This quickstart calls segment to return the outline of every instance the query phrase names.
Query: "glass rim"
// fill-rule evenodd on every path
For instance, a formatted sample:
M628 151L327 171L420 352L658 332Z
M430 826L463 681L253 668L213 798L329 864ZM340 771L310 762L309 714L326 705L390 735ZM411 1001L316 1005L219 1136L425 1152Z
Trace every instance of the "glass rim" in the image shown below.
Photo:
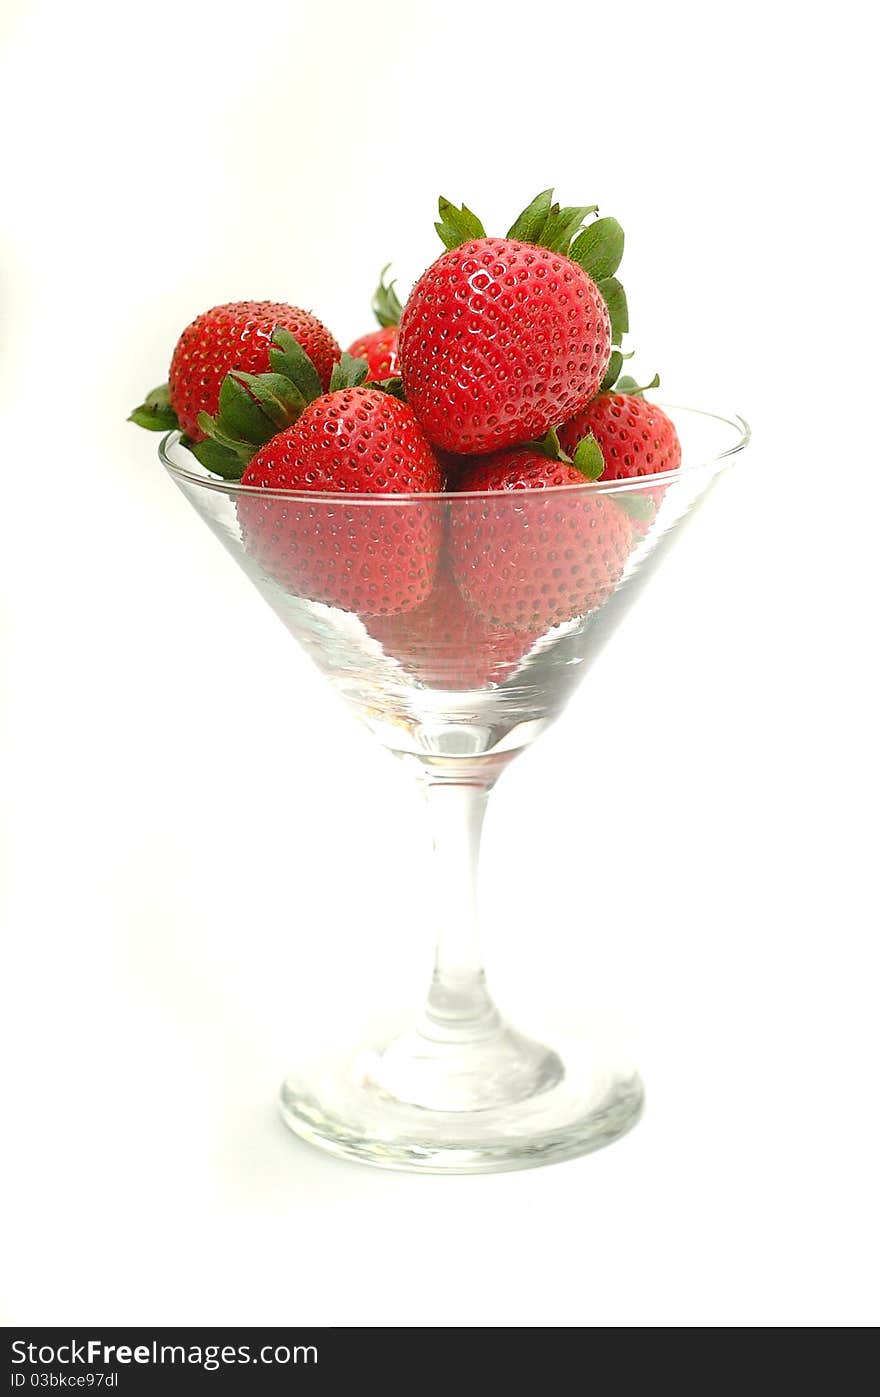
M164 434L159 444L159 456L164 466L175 479L206 489L230 495L280 499L313 504L318 500L324 503L372 504L385 506L411 503L448 502L454 499L468 500L497 499L500 492L509 498L516 491L456 491L399 493L319 491L272 489L231 481L190 470L171 459L168 449L181 443L183 434L177 429ZM711 419L735 430L736 438L729 447L697 462L680 466L672 470L608 481L584 481L582 485L567 484L547 487L541 492L542 496L571 491L608 494L630 493L669 484L732 461L751 441L751 427L739 413L730 416L679 404L660 403L660 407Z

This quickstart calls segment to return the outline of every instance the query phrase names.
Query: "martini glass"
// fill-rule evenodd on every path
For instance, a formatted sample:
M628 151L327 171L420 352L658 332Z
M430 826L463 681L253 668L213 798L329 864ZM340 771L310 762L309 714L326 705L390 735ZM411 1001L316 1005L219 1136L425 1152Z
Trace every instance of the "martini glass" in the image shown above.
M485 1172L527 1167L578 1156L618 1138L639 1118L644 1094L636 1071L584 1044L564 1047L535 1041L505 1021L490 996L479 951L475 888L481 828L490 792L509 763L554 721L695 507L749 441L745 422L684 408L667 408L682 441L683 464L677 471L629 480L528 491L403 496L274 492L222 481L201 467L174 432L162 441L160 457L174 481L355 714L391 753L409 766L424 791L434 838L436 881L426 905L436 909L436 959L425 1005L379 1041L360 1041L326 1058L300 1062L282 1086L282 1117L297 1135L338 1155L381 1166L428 1172ZM394 573L401 555L412 556L413 540L436 565L432 591L403 598L374 591L352 610L352 586L336 597L334 577Z

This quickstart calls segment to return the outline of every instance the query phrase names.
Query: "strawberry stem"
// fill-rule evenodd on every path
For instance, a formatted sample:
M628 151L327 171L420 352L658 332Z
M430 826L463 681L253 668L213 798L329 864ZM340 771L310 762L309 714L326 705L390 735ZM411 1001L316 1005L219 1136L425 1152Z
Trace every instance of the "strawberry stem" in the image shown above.
M651 381L645 385L639 386L634 378L630 376L624 376L618 379L612 391L630 396L642 396L645 392L660 387L660 377L656 372Z

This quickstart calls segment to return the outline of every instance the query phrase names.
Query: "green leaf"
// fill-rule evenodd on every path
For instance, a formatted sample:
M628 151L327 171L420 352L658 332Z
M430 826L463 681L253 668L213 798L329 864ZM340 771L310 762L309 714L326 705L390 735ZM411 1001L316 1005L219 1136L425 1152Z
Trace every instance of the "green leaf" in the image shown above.
M535 450L539 451L552 460L568 459L562 450L556 428L550 428L543 438L533 444Z
M485 230L477 216L463 204L459 209L442 195L437 203L441 220L434 225L437 232L447 249L451 250L471 240L486 237Z
M356 387L363 383L368 373L368 365L366 360L343 353L340 360L334 365L329 385L329 393Z
M165 432L180 428L177 416L170 403L169 391L167 384L156 388L148 394L143 404L135 408L129 416L128 420L147 430Z
M369 381L367 386L371 388L385 393L402 401L406 401L402 378L398 377L390 377L383 380L375 381Z
M235 372L229 372L225 377L221 386L216 421L222 431L233 438L259 446L276 434L276 427L272 418L254 398Z
M207 412L201 411L197 417L198 426L206 436L235 453L242 459L247 461L256 449L253 443L235 436L224 430L219 420L219 413L217 418L212 418Z
M624 231L615 218L605 217L590 224L581 232L572 245L570 255L596 283L612 277L620 265L624 247Z
M603 392L610 391L617 382L619 376L623 365L624 357L618 349L613 349L610 357L608 367L599 387L599 393Z
M323 390L317 370L303 348L289 331L278 326L273 333L273 346L269 352L270 365L273 370L289 379L298 390L307 404L322 394Z
M402 310L402 306L395 289L396 282L392 281L386 284L385 277L391 266L390 262L382 270L380 274L380 282L372 298L371 307L380 326L386 327L399 325Z
M628 310L625 292L620 282L614 277L609 277L598 282L597 287L605 302L608 309L611 322L612 336L613 345L619 345L623 334L629 330Z
M538 194L515 221L507 233L508 238L528 243L538 243L551 207L553 192L552 188Z
M570 462L570 459L561 446L556 428L550 428L542 438L532 440L523 444L524 448L541 453L551 460Z
M660 387L660 375L655 373L654 377L648 384L640 386L635 379L630 376L624 376L615 381L614 388L615 392L632 396L642 396L645 392Z
M571 241L587 216L596 211L596 206L583 206L577 207L551 208L537 244L562 254L568 254Z
M605 463L602 451L595 437L590 433L579 442L574 452L572 459L574 466L589 480L594 481L600 478L605 468Z
M257 375L233 370L233 377L244 385L279 431L293 424L306 406L305 400L300 392L286 376L278 373L264 373Z
M227 480L240 480L246 463L240 455L217 442L209 438L201 442L189 444L189 449L205 468Z

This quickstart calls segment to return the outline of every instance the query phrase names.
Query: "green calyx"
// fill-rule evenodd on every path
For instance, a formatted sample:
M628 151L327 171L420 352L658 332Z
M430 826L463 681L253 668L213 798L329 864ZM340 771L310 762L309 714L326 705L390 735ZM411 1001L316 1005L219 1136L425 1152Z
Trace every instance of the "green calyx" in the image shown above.
M368 380L368 366L366 360L343 353L340 359L334 366L331 376L328 391L334 392L361 386L365 386L405 401L402 379L396 376L380 380Z
M386 283L385 279L391 264L389 263L381 271L379 285L374 293L371 303L371 307L378 323L383 328L399 325L403 307L395 289L397 282L393 281Z
M394 376L381 380L372 381L367 385L371 388L385 393L390 396L395 398L405 403L406 399L402 377Z
M180 428L177 416L170 402L168 384L153 389L146 397L143 403L132 411L127 420L147 430L165 432Z
M227 470L221 473L227 478L234 478L236 458L240 475L253 454L270 439L295 421L307 401L292 382L281 374L252 375L230 370L221 386L217 412L213 417L204 411L198 414L198 424L205 437L227 453Z
M210 438L195 443L185 439L185 444L201 464L208 470L226 480L236 481L241 479L248 458Z
M605 462L601 447L593 434L590 433L577 444L572 459L572 463L588 481L597 481L602 475L605 469Z
M368 365L365 360L343 353L339 361L334 364L329 384L329 393L360 386L367 377Z
M577 444L573 457L566 453L561 446L556 428L551 428L541 440L531 444L532 449L540 451L550 459L559 461L572 465L589 481L595 481L600 478L605 468L604 456L595 437L590 433Z
M553 189L548 189L537 195L516 220L508 232L507 237L539 246L569 256L572 242L581 229L586 218L598 211L598 205L563 207L553 201Z
M553 205L553 189L548 189L537 195L518 217L507 233L508 238L527 243L538 244Z
M608 366L599 387L599 393L610 392L620 376L624 361L624 357L618 349L614 349L610 356Z
M486 233L481 221L463 204L459 209L442 195L438 201L439 220L434 226L442 242L448 250L452 250L466 242L485 237Z
M567 461L571 460L562 449L556 428L550 428L543 438L528 444L531 449L539 451L550 459Z
M624 248L624 231L615 218L604 217L594 221L580 231L571 243L569 254L597 284L613 277L621 262Z
M595 283L606 305L610 319L612 344L618 347L621 343L623 335L629 331L629 320L627 298L622 284L613 276Z
M271 369L289 380L303 397L303 406L322 394L323 389L317 370L306 352L292 334L282 327L276 327L273 334L269 357Z
M213 417L205 412L199 413L198 424L206 439L198 443L187 443L200 462L208 469L228 480L240 479L247 464L258 450L280 432L293 425L306 407L324 393L317 371L303 348L288 330L278 327L274 332L269 353L270 370L257 375L234 370L227 373L221 386L217 413ZM402 385L398 378L367 384L368 366L365 360L344 353L333 368L328 393L363 385L401 397Z

